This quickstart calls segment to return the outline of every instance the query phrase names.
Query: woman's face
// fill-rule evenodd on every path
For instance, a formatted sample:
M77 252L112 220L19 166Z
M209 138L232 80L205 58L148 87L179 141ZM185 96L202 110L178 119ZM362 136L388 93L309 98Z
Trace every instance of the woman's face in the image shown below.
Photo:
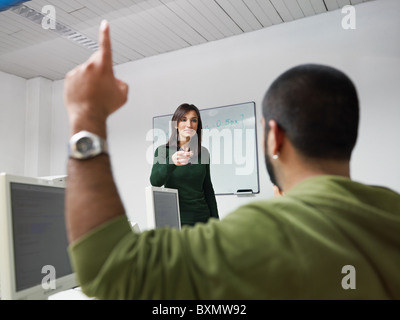
M178 127L177 127L181 141L186 141L188 140L195 135L196 132L198 127L198 119L199 121L197 114L194 110L191 110L186 113L178 122Z

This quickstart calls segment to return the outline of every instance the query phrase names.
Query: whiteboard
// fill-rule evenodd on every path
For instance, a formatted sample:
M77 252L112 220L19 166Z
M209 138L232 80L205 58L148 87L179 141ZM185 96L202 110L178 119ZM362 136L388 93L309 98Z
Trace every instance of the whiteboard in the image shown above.
M259 187L258 161L256 119L255 102L246 102L237 104L205 109L200 110L203 127L202 140L202 146L206 147L210 153L210 168L211 178L215 193L220 195L225 194L254 194L260 192ZM153 117L153 142L154 150L161 145L166 144L169 138L171 125L172 114Z

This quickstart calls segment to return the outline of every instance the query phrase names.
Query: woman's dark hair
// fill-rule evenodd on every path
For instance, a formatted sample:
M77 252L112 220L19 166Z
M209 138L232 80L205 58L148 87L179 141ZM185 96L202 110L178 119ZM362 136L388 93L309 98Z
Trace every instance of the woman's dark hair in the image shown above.
M263 101L263 113L267 127L270 120L275 120L296 149L302 154L311 158L341 160L349 160L357 139L359 118L359 103L356 89L353 83L343 72L328 66L312 64L305 64L293 68L285 72L274 81L268 90Z
M179 140L178 142L179 137L178 130L176 127L184 116L190 111L195 111L197 115L198 120L198 124L196 134L191 138L190 145L190 150L196 154L200 155L201 151L202 135L202 122L199 109L195 105L191 104L184 103L179 106L176 110L172 117L171 121L170 136L168 143L166 145L170 148L174 148L179 149Z

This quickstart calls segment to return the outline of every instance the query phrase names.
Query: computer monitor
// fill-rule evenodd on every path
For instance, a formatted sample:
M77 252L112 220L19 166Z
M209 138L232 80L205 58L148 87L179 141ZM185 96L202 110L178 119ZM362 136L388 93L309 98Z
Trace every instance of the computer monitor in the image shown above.
M77 283L76 278L71 266L67 250L68 243L64 212L66 179L51 179L24 177L1 173L0 178L0 289L1 299L10 299L39 300L46 299L52 294L75 287Z
M146 199L147 217L148 229L154 229L164 227L171 227L181 229L180 215L179 204L179 195L177 189L168 188L160 187L150 186L146 188Z

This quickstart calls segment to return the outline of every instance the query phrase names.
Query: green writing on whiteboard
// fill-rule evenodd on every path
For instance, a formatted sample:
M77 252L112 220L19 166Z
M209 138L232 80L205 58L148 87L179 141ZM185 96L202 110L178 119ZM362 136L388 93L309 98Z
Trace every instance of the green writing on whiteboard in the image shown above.
M240 119L237 119L227 118L223 120L218 119L215 123L210 125L208 124L204 125L203 129L222 128L239 128L244 129L244 114L240 114Z

